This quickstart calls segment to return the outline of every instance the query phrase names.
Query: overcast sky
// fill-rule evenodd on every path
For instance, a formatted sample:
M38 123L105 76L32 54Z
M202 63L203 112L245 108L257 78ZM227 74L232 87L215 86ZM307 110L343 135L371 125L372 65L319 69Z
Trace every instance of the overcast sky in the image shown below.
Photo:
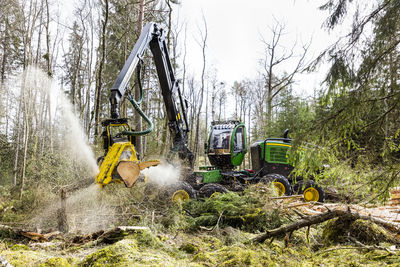
M289 50L296 42L300 49L301 45L311 42L308 60L312 59L337 38L330 34L321 27L327 16L327 12L317 9L327 0L251 0L247 1L241 0L182 0L180 6L175 6L174 12L175 20L187 23L187 62L190 66L191 72L199 77L202 64L202 58L201 49L195 39L201 40L198 28L203 26L202 17L203 12L208 26L207 59L208 68L213 67L217 70L218 79L225 82L230 87L235 80L239 81L248 78L254 78L260 69L259 59L263 57L264 52L261 40L263 38L268 42L271 38L271 29L278 21L285 24L285 34L282 39L281 45ZM296 93L304 95L312 95L314 88L318 87L326 72L326 68L322 67L316 74L298 76L298 81L294 86ZM283 67L289 72L293 67L293 60ZM179 43L184 42L184 35L181 33Z

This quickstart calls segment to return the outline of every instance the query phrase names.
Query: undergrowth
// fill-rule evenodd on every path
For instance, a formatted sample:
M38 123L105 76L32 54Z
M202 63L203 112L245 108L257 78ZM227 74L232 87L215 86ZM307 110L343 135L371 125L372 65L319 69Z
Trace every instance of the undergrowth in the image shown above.
M264 231L270 229L278 227L289 220L283 215L282 210L271 203L267 197L272 195L272 190L268 187L260 185L249 187L242 193L236 193L232 192L224 194L217 194L215 197L206 199L203 201L197 201L193 200L188 202L183 205L183 209L186 211L189 230L194 230L200 227L215 227L213 226L224 227L229 226L250 232Z

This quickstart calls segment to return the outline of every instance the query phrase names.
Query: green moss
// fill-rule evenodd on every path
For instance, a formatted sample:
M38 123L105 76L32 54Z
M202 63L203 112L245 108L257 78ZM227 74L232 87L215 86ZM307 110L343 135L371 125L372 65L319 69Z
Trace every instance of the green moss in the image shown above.
M112 245L103 248L87 256L81 264L83 266L95 266L114 265L118 264L121 265L126 264L130 262L130 255L137 253L137 244L135 240L130 239L126 239L118 242Z
M179 249L189 254L193 254L197 252L198 251L198 247L195 245L191 243L184 243L186 244L182 244Z
M1 255L5 257L8 262L13 266L34 266L38 264L42 260L47 257L46 256L46 255L39 252L21 249L22 250L10 250L12 249L4 251L0 251Z
M69 263L68 259L57 257L53 257L55 258L50 258L48 259L44 262L40 264L39 263L39 267L66 267L73 266Z
M25 250L29 250L29 247L27 245L21 244L15 244L17 245L13 245L10 249L13 251Z
M210 252L202 252L196 255L193 259L195 261L206 265L211 264L211 265L226 266L267 266L273 261L267 253L260 251L256 251L253 249L247 248L243 246L238 246L234 246L224 247L218 250Z
M158 248L162 248L163 246L163 244L158 237L154 235L151 231L149 231L145 230L147 231L142 231L136 234L135 237L137 241L139 246L141 247Z
M138 249L137 242L133 239L124 239L112 245L104 247L101 249L87 256L79 265L82 266L123 266L142 265L149 266L147 265L156 266L186 266L190 264L184 260L172 257L168 251L162 247L155 249L151 249L151 247L146 247L143 242ZM151 241L150 244L155 245Z
M200 238L201 245L200 249L205 250L213 250L221 248L223 245L220 239L210 235L202 235Z

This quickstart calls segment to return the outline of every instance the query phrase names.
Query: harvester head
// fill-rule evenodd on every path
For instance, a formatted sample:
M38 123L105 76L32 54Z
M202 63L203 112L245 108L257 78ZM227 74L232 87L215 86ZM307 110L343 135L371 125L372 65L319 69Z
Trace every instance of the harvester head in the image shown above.
M105 152L105 156L98 159L99 167L99 172L95 179L96 183L103 187L110 183L123 183L128 187L132 187L138 179L141 171L145 168L158 165L160 162L157 160L152 161L140 162L138 158L135 150L133 137L123 135L122 132L131 130L127 123L127 119L113 119L104 121L102 124L104 128L103 134L103 139Z

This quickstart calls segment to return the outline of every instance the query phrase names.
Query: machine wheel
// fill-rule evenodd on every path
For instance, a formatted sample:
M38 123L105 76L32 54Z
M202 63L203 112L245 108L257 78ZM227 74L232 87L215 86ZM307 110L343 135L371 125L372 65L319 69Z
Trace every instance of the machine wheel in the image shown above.
M301 180L297 180L297 183L294 184L292 188L293 188L293 194L297 194L296 195L302 194L301 190L304 184L304 182L301 178Z
M200 188L199 193L200 196L206 198L211 198L217 194L220 193L227 193L228 191L225 187L219 184L213 183L208 183Z
M196 197L195 191L191 185L183 181L181 182L176 183L169 188L170 195L173 202L176 203L180 201L189 201L187 200L192 199Z
M309 202L313 201L320 202L324 202L325 195L324 191L321 186L317 185L315 181L311 180L308 181L304 183L304 181L300 181L294 186L297 190L297 194L302 194L303 196L304 201Z
M292 188L287 178L282 175L278 174L267 174L260 179L260 182L267 183L273 182L272 183L278 191L278 195L280 196L284 195L288 195L288 196L292 194Z

